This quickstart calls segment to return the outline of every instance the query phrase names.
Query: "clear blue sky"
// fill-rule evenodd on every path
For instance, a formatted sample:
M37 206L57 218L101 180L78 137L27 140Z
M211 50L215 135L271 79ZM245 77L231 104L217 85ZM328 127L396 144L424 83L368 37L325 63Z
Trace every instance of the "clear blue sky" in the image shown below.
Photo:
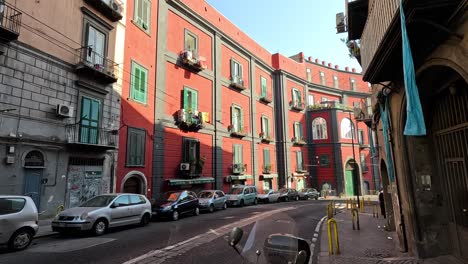
M286 56L290 56L302 51L304 55L340 65L341 70L346 66L354 67L359 71L362 71L356 60L349 58L347 48L340 38L346 38L346 34L336 34L335 21L336 13L345 11L345 0L205 0L211 5L242 30L271 53L278 52Z

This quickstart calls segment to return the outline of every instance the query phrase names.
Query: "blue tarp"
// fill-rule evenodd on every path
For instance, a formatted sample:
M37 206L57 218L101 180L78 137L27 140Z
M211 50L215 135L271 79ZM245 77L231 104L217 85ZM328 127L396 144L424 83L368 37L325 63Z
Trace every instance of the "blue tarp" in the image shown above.
M403 62L404 78L406 92L407 112L407 117L404 131L404 135L419 136L426 135L426 128L417 86L415 78L415 72L411 49L406 28L406 21L403 6L403 0L400 0L400 15L401 21Z
M388 99L386 95L385 97L385 108L380 104L381 119L382 123L383 132L385 148L387 164L387 168L388 176L390 182L394 182L394 171L393 162L391 152L389 136L389 129L388 131L389 125L389 114Z

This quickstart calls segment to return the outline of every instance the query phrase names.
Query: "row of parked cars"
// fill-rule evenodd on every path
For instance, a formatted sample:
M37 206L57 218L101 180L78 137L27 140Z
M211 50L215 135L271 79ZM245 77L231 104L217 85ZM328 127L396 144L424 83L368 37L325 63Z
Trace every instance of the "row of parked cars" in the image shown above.
M252 204L295 200L312 198L317 200L320 194L314 189L304 189L299 192L293 189L285 188L276 191L270 190L259 194L255 186L238 185L233 187L229 195L219 190L204 190L197 194L190 190L167 192L161 201L149 201L144 195L123 193L119 194L105 194L97 196L76 207L67 209L58 214L51 223L52 230L59 233L75 231L88 231L95 235L102 235L110 228L136 224L142 226L147 225L152 218L168 218L175 221L185 214L199 215L201 209L212 213L216 210L225 210L229 206L241 206ZM2 226L0 233L0 244L7 244L11 250L21 250L27 248L38 230L38 214L37 209L32 199L26 196L0 196L0 222Z

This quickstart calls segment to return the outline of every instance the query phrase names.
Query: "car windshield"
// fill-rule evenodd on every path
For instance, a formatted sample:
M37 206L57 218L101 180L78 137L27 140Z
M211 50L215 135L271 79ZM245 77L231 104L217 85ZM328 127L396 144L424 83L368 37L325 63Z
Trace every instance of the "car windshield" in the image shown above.
M165 194L165 201L173 202L178 200L176 199L180 198L179 197L181 193L179 192L170 192Z
M243 192L243 188L233 188L231 192L233 194L241 194Z
M211 198L213 196L213 192L203 191L205 192L201 192L198 194L198 198Z
M100 196L97 196L83 203L80 207L104 207L108 205L115 199L116 195L104 195Z

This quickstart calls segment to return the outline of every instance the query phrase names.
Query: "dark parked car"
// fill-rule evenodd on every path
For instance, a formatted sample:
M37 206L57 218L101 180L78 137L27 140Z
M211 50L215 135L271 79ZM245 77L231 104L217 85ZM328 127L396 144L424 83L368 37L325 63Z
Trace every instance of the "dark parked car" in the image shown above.
M280 195L279 199L282 201L289 201L294 200L298 201L299 200L299 196L298 192L294 189L290 188L283 188L278 191L280 191Z
M186 214L192 214L196 216L199 215L199 201L195 193L191 191L183 190L185 191L180 191L168 192L164 194L163 200L153 203L152 208L153 216L158 218L163 217L168 217L174 221L177 221L181 215Z
M299 193L300 198L306 200L310 199L309 198L313 199L318 200L320 194L316 189L312 188L304 188L306 189L302 189Z

